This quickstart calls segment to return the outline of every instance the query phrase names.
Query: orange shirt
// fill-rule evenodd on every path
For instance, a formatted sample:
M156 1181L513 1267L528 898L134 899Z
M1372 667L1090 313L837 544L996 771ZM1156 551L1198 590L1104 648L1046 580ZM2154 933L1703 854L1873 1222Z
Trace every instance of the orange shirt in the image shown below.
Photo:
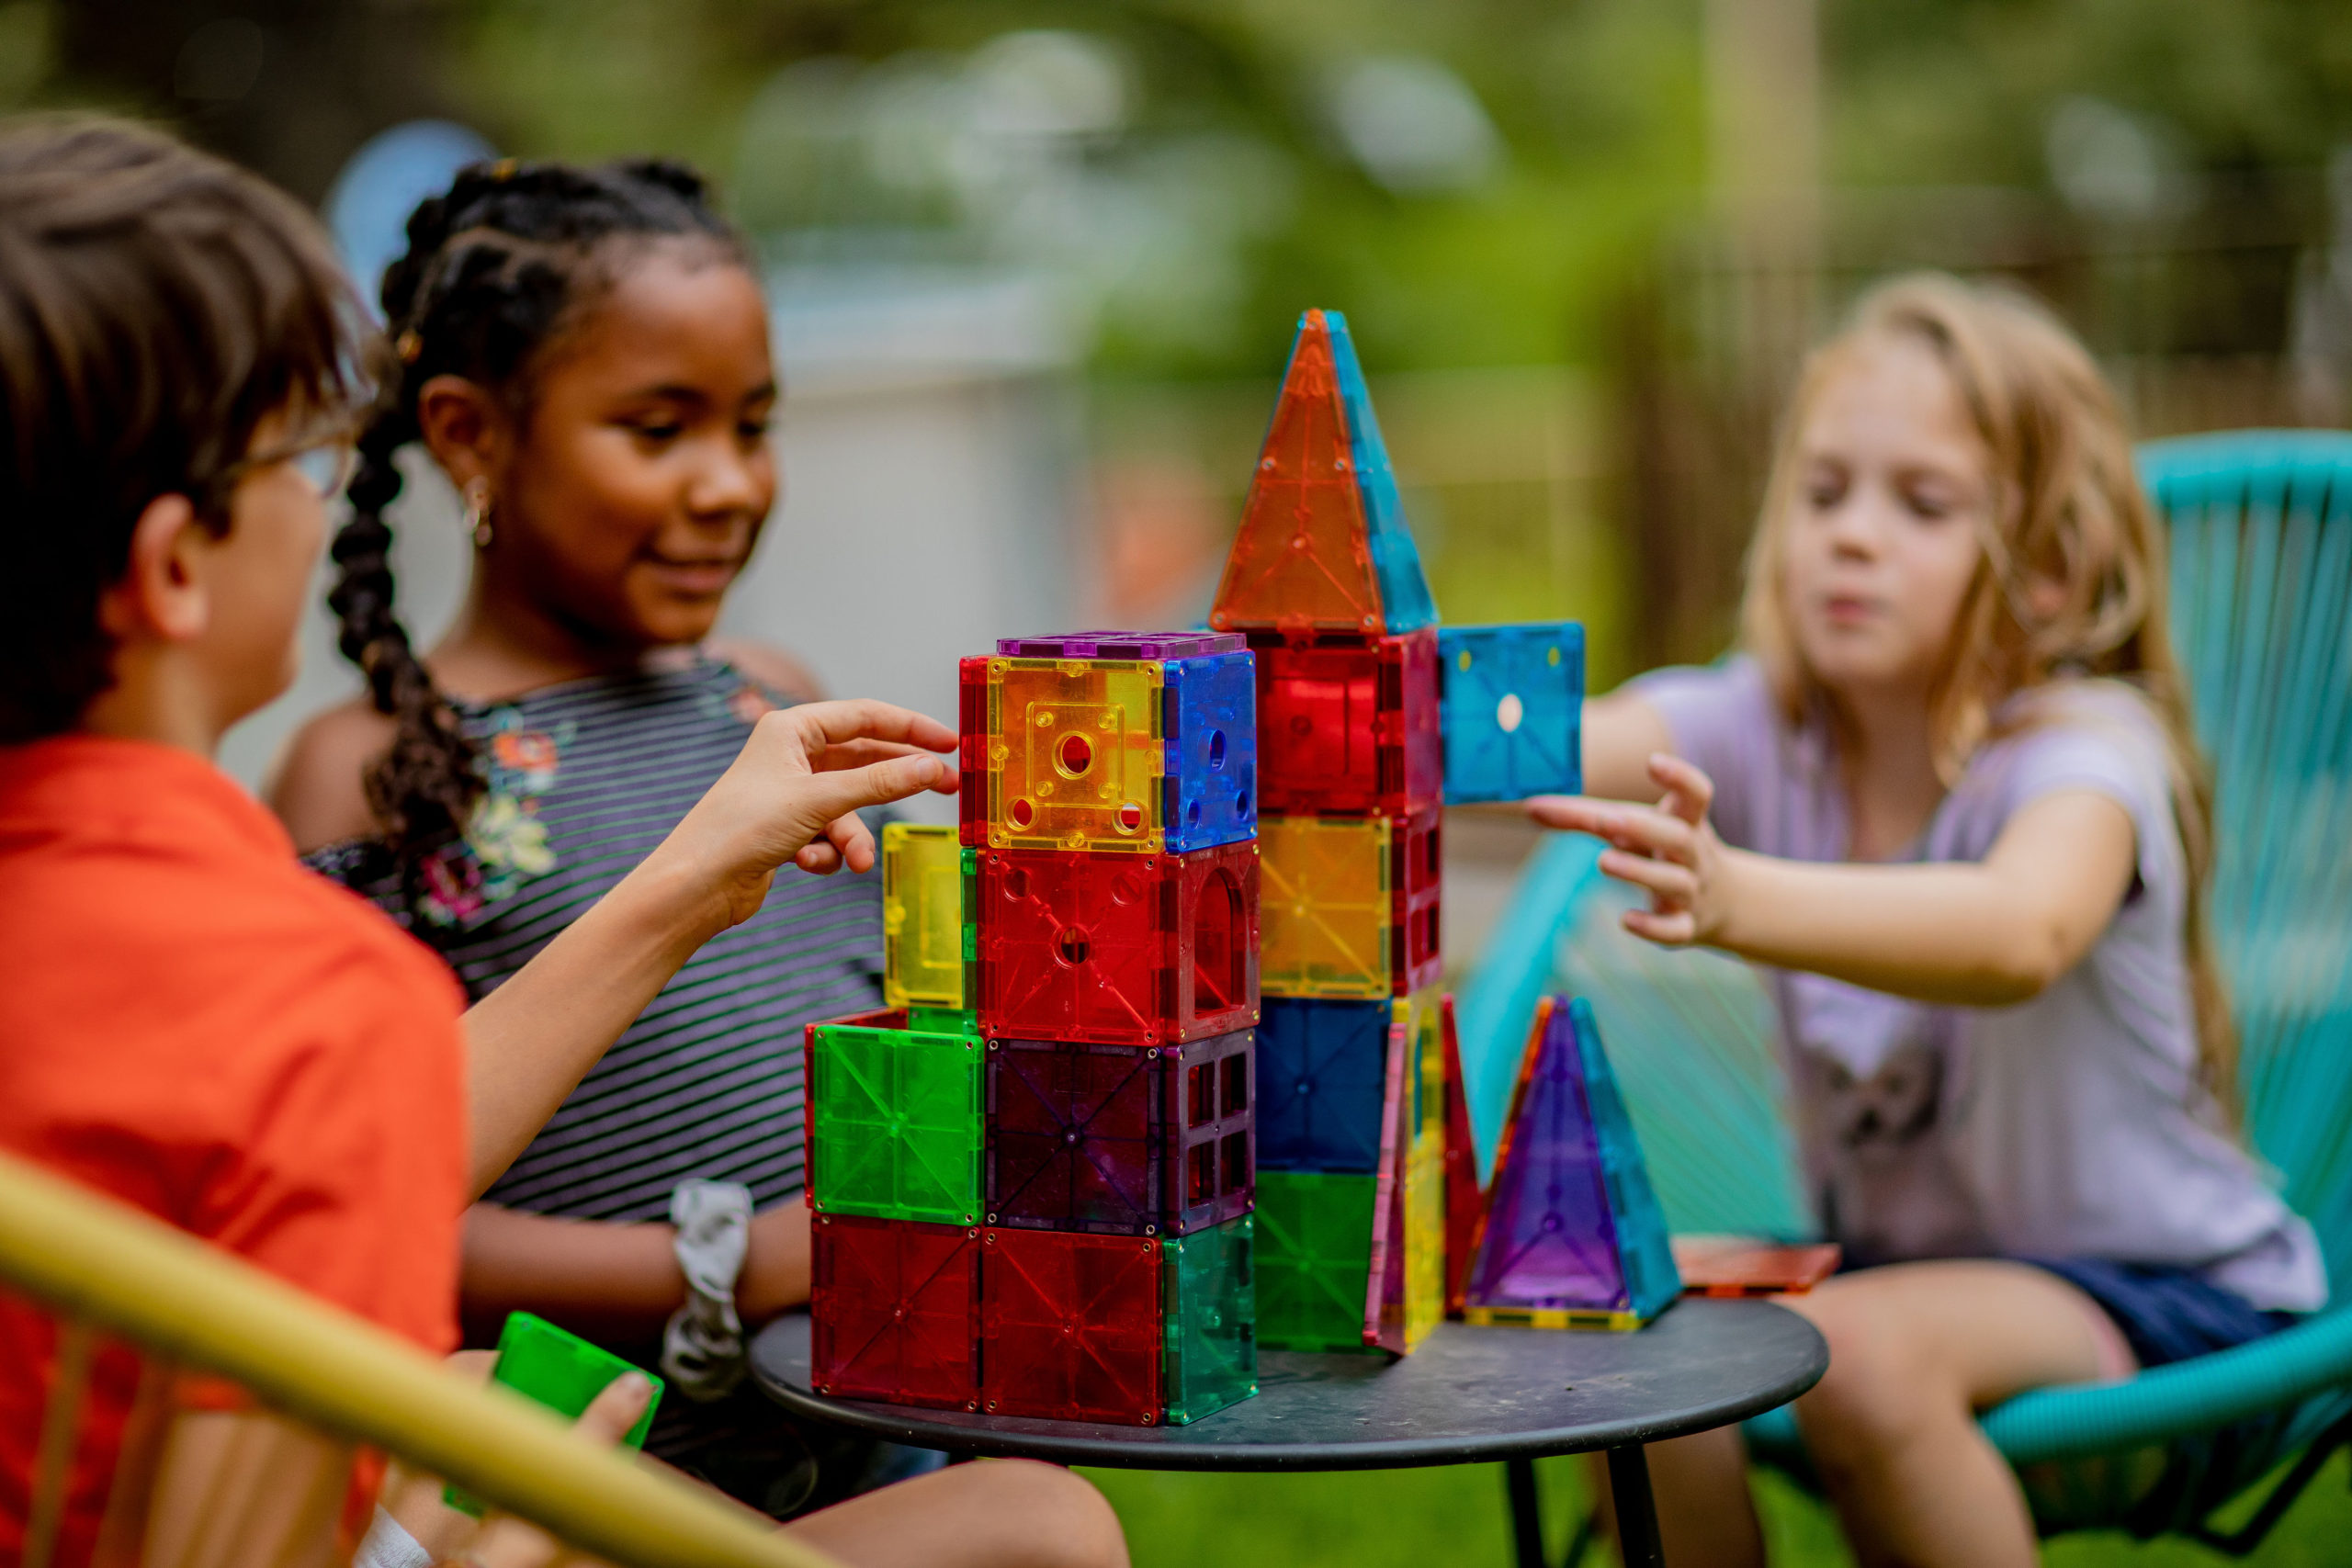
M438 961L362 900L300 866L283 829L262 807L205 759L162 744L74 736L0 750L0 1146L125 1201L437 1353L454 1347L458 1225L466 1193L468 1154L458 987ZM47 1384L49 1321L15 1302L0 1301L0 1558L13 1559ZM96 1480L130 1397L117 1379L100 1376L83 1420L82 1471ZM80 1559L104 1493L75 1498L59 1561Z

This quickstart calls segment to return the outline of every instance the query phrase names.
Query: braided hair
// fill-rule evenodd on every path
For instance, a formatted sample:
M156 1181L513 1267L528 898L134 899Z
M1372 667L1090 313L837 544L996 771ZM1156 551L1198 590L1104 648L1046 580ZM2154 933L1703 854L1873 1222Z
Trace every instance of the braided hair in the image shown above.
M497 396L519 419L528 409L531 374L542 350L616 279L616 247L675 237L706 243L737 263L749 259L740 236L714 209L703 178L678 163L637 160L598 167L506 161L466 167L446 194L422 202L406 224L407 250L383 275L379 299L399 360L357 446L358 463L347 493L352 513L330 548L339 574L327 600L339 619L339 649L364 672L373 706L397 723L390 749L364 775L365 798L383 830L379 870L397 875L411 914L442 908L424 896L453 874L464 881L465 828L484 784L475 747L419 658L395 612L390 532L383 513L403 487L395 454L420 436L419 391L435 376L459 375Z

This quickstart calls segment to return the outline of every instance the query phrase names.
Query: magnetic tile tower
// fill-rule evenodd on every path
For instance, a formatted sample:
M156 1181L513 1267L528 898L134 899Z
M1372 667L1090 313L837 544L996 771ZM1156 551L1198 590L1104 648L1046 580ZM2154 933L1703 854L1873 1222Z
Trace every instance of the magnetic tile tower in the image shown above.
M1253 1152L1260 892L1254 659L1239 635L1097 633L1001 641L995 653L961 661L962 791L957 828L892 825L884 833L886 1011L808 1027L813 1383L830 1394L1017 1416L1145 1425L1193 1420L1255 1393Z
M1259 1342L1283 1348L1410 1350L1458 1295L1461 1263L1447 1269L1449 1230L1459 1259L1477 1208L1465 1119L1448 1138L1450 1004L1439 997L1442 807L1578 789L1583 634L1574 623L1442 629L1351 341L1340 313L1309 310L1301 324L1210 620L1215 630L1244 633L1257 656L1261 911L1258 1225Z

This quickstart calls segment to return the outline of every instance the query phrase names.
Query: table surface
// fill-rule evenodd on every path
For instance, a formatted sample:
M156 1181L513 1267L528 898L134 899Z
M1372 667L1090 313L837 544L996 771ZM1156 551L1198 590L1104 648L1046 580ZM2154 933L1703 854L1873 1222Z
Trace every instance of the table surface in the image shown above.
M824 1398L809 1391L809 1319L798 1313L774 1321L752 1345L752 1374L762 1390L790 1412L923 1447L1118 1468L1164 1470L1303 1471L1412 1467L1577 1452L1670 1438L1728 1424L1790 1401L1812 1386L1827 1368L1827 1347L1806 1320L1766 1301L1686 1298L1637 1333L1439 1325L1412 1357L1261 1351L1259 1395L1191 1424L1146 1427L1019 1418Z

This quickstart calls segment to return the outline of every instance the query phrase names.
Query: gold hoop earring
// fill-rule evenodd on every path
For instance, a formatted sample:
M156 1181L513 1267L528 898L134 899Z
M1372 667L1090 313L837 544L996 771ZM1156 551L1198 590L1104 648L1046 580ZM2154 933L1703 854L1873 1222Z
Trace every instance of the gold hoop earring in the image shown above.
M487 480L478 477L466 484L464 491L466 506L465 524L477 549L486 550L492 542L493 533L491 519L491 497Z

